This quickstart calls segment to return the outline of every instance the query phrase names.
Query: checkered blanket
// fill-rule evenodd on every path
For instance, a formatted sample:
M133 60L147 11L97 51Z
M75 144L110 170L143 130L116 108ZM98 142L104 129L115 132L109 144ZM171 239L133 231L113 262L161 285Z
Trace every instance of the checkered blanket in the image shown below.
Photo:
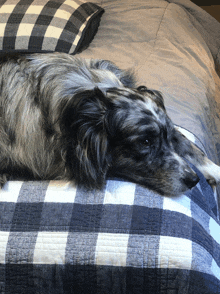
M179 293L206 294L220 293L220 224L217 218L217 209L214 194L212 190L201 173L194 167L200 178L200 182L193 189L178 197L162 197L140 186L110 178L102 191L86 191L66 182L53 181L47 182L8 182L0 193L0 294L6 294L55 293L59 294L66 293L104 294L115 293L150 293L175 294Z

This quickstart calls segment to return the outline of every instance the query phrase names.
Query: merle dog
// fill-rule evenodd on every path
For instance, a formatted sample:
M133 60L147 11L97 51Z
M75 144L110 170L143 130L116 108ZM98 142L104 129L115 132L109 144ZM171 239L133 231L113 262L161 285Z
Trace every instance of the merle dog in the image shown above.
M0 65L0 105L1 109L0 130L0 181L2 185L7 181L8 177L27 179L48 180L59 179L73 181L77 184L89 188L102 188L108 176L120 177L142 185L163 195L178 195L195 186L198 181L198 177L183 158L191 161L205 176L209 183L213 185L220 181L220 168L209 160L203 153L178 131L166 113L162 96L158 91L150 90L144 86L136 87L133 76L130 72L121 70L109 61L97 60L86 60L60 53L17 56L5 58Z

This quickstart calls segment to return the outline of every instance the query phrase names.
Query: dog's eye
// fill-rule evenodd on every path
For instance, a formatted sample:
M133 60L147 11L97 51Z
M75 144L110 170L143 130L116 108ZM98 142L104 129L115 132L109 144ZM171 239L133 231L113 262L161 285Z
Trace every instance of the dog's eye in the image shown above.
M144 147L149 147L151 144L150 140L146 139L145 139L141 142L142 144L142 145L146 146Z

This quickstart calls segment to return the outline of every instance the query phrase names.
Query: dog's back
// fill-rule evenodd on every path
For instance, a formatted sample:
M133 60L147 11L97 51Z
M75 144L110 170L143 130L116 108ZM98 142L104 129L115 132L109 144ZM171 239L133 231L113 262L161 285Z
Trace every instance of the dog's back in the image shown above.
M0 120L1 128L0 149L1 155L0 168L2 174L7 173L20 177L42 179L51 179L58 178L67 179L71 178L64 159L66 155L66 141L60 128L61 127L60 120L62 116L62 112L68 102L72 99L74 95L82 91L93 89L97 86L104 89L106 88L122 86L122 82L130 85L134 84L131 73L119 70L115 65L105 61L97 60L86 60L74 57L66 54L55 54L10 55L6 55L0 59L0 83L1 87L0 98L1 119Z

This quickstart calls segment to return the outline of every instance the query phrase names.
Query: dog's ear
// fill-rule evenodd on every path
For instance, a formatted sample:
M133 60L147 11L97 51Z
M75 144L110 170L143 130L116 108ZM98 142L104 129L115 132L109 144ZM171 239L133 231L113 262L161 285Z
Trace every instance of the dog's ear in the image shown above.
M110 104L109 100L105 96L99 89L95 88L94 90L89 90L76 94L66 108L63 115L66 129L68 133L68 138L70 141L69 148L67 156L67 160L70 164L77 184L91 188L100 188L104 185L106 176L110 162L110 157L108 153L108 135L105 127L106 121L106 117Z
M159 107L161 107L165 112L166 110L164 104L164 100L162 95L160 91L156 90L153 90L149 89L145 86L141 86L143 85L139 86L138 85L137 89L139 92L144 93L146 92L152 94L152 98L156 103Z
M125 87L127 87L134 88L136 83L135 76L133 70L133 69L122 70L118 67L112 62L107 60L100 60L96 59L98 60L91 60L91 66L98 69L102 69L110 71L115 74L115 75Z

